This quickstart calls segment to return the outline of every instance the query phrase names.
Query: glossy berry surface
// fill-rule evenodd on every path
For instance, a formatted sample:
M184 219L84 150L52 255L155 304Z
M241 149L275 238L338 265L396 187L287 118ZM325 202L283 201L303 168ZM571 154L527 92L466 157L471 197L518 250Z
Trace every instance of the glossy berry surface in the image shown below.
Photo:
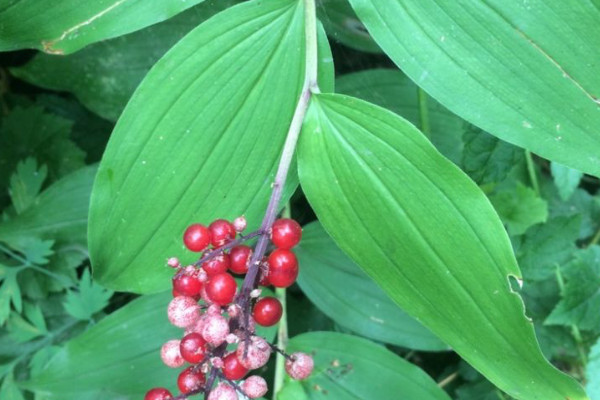
M206 353L206 342L200 333L192 332L183 337L180 343L180 352L183 359L188 362L194 364L198 363L204 360Z
M202 267L208 276L211 276L226 272L230 267L230 256L227 254L221 254L203 263Z
M231 353L223 358L224 366L222 371L225 377L230 380L239 380L243 378L247 374L249 370L241 364L237 357L236 353Z
M276 287L283 288L290 286L294 283L298 275L298 262L296 256L292 251L283 249L277 249L269 255L268 260L269 267L268 280L270 284Z
M205 375L199 371L194 370L195 366L191 366L183 370L179 375L177 379L177 384L180 391L184 394L199 388L205 383Z
M173 290L177 292L180 295L194 297L200 294L202 287L202 283L197 277L193 275L184 274L180 274L173 278Z
M144 400L167 400L172 398L172 395L167 389L163 388L153 388L147 392L144 398Z
M204 250L211 242L211 235L209 230L206 226L199 224L191 224L186 230L183 237L184 245L190 250L196 252L200 252Z
M230 265L229 267L232 272L238 274L244 274L248 272L250 258L253 252L251 248L247 246L243 245L239 245L232 248L229 255L230 257Z
M213 302L222 306L227 305L232 302L237 288L237 284L234 278L229 273L223 273L212 276L206 284L206 296Z
M218 247L222 246L235 238L236 232L234 226L229 221L222 219L218 219L209 225L211 237L211 243L214 247Z
M283 249L290 249L297 245L300 242L302 234L302 228L295 220L284 218L275 221L272 226L271 239L272 243L278 248Z
M257 323L262 326L271 326L276 324L280 319L282 315L283 311L282 306L279 300L273 297L264 297L266 298L259 299L256 303L253 310L253 317L256 322Z

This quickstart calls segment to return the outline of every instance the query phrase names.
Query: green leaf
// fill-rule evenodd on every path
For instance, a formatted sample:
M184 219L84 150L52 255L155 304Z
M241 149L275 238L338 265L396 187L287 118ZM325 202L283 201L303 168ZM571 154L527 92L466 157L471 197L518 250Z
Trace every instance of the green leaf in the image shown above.
M106 307L113 292L104 288L100 285L92 281L89 270L85 268L78 286L78 292L69 290L64 304L65 310L72 316L77 319L83 320L87 320L91 319L93 315Z
M78 50L91 43L122 35L162 21L202 1L198 0L181 1L177 0L164 0L156 3L121 0L97 0L82 2L75 0L64 0L57 3L46 0L22 0L17 2L4 0L0 15L0 52L25 48L36 48L52 54L67 54Z
M563 268L563 273L566 283L561 294L562 299L544 322L548 325L563 325L567 326L576 325L582 330L592 331L596 334L600 333L600 299L600 246L595 245L578 252L575 259Z
M309 398L304 389L301 382L297 381L289 380L281 389L277 394L277 400L308 400Z
M372 339L413 349L434 351L439 350L447 350L448 346L440 340L415 320L402 311L368 276L341 251L323 229L319 223L315 222L303 227L303 235L302 240L296 251L301 267L298 282L306 296L338 324L362 335Z
M543 157L600 177L600 143L598 103L600 80L594 56L600 42L600 10L594 2L567 3L562 0L533 0L525 2L494 0L482 2L463 2L440 0L349 0L355 11L377 43L408 76L437 100L459 116L499 138L527 149Z
M356 15L347 0L323 0L318 3L318 17L322 22L329 36L338 41L351 48L367 52L378 53L382 52L378 45L374 41L362 23Z
M528 229L519 242L519 246L516 250L516 255L526 280L543 280L554 276L557 266L565 263L569 260L576 249L575 242L578 236L581 223L581 218L578 214L570 217L558 217L550 219L547 223L535 225Z
M546 221L548 216L548 207L547 202L538 196L534 190L525 186L521 182L517 182L516 188L506 188L490 196L490 201L507 227L508 232L512 235L519 235L524 233L529 227Z
M12 374L9 374L4 380L0 389L0 397L3 400L24 400L23 395L15 382Z
M576 382L552 367L542 356L531 324L524 315L522 301L509 287L509 277L521 277L507 236L495 212L481 191L462 171L441 156L414 127L394 114L359 100L339 95L315 95L309 109L300 142L298 163L301 183L309 201L325 229L342 249L401 307L442 339L497 386L517 399L586 399L585 395Z
M232 219L245 213L250 229L257 228L267 204L275 170L304 79L304 11L302 1L275 0L267 2L254 1L238 5L214 16L185 37L155 65L136 91L120 119L106 150L93 189L89 228L90 252L95 278L108 288L138 292L154 292L168 288L171 272L162 265L167 256L176 255L186 263L195 259L194 255L184 251L181 236L186 227L193 222L209 223L216 218ZM332 90L332 64L329 56L321 64L324 90ZM297 186L297 178L292 173L284 195L284 202Z
M567 201L571 197L578 186L583 176L583 173L579 171L551 161L551 170L553 179L562 200Z
M31 205L38 194L47 175L47 167L44 165L38 169L37 163L34 158L29 158L17 164L16 172L11 176L10 181L9 192L11 200L17 214L21 213Z
M22 312L22 303L21 292L17 280L17 274L19 273L20 269L10 267L0 264L0 279L2 282L0 286L0 325L4 325L10 314L11 310L11 303L18 312Z
M13 312L7 323L7 331L13 340L18 343L21 343L29 341L37 337L42 336L48 333L45 321L40 306L28 302L24 302L24 315L26 318L18 314Z
M405 118L416 126L421 126L421 112L419 107L418 88L408 77L398 70L384 69L372 69L343 75L336 80L336 92L356 97L386 108L400 115ZM459 165L463 148L462 137L467 124L460 118L453 114L432 98L427 98L427 112L429 121L431 141L441 153L454 162Z
M92 183L96 170L96 166L87 166L66 176L52 185L38 196L35 202L28 209L18 216L0 224L0 239L18 247L27 243L35 238L50 239L64 243L73 243L85 245L86 241L87 218Z
M152 66L157 61L180 39L204 20L233 4L232 0L220 0L216 2L205 2L163 22L134 33L94 44L72 55L61 57L40 53L22 67L11 69L12 74L33 84L51 89L71 92L89 109L110 120L117 120L122 111L135 89Z
M587 379L586 390L589 395L591 400L600 400L600 338L592 347L589 354L588 359L588 363L586 366L586 377Z
M508 175L511 170L523 157L524 153L520 148L505 142L471 125L465 132L463 136L465 144L462 160L462 168L474 181L480 185L499 182L503 181Z
M449 396L426 374L422 370L383 347L365 339L345 334L330 332L312 332L291 338L288 348L289 352L301 351L312 353L315 364L314 370L309 378L300 382L310 399L334 399L338 400L355 399L395 399L450 400Z

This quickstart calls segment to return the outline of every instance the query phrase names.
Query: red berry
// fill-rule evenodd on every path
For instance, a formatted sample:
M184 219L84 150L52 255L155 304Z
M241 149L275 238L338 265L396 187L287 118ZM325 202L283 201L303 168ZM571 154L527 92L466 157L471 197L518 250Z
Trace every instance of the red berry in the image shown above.
M236 353L231 353L222 359L224 362L223 373L226 378L233 381L242 379L248 372L248 369L241 364L237 357Z
M145 396L143 400L168 400L172 398L172 394L166 389L161 387L157 388L154 388L148 391Z
M237 288L237 284L234 278L229 273L223 273L212 276L206 284L206 294L211 301L222 306L227 305L232 302Z
M230 269L230 256L227 254L221 254L203 263L202 267L208 276L211 276L226 272L229 267Z
M291 249L300 242L302 234L302 228L295 220L284 218L275 221L272 226L271 240L276 247L282 249Z
M262 326L271 326L276 324L280 319L282 315L283 311L282 305L279 300L273 297L266 297L257 301L254 307L253 312L253 317L256 322L257 323Z
M290 286L294 283L298 275L298 263L296 257L292 251L283 249L276 249L268 256L269 273L268 277L269 283L276 287L283 288Z
M192 332L183 337L180 343L180 353L184 360L190 363L195 364L199 363L204 360L206 353L206 342L200 333Z
M184 394L188 393L193 390L198 389L205 383L205 375L198 370L197 371L195 366L190 366L182 371L179 375L177 379L177 384L180 391Z
M183 241L186 247L190 250L196 252L201 252L210 244L211 240L211 234L208 228L203 225L199 224L193 224L188 227L184 233Z
M245 274L248 270L249 266L249 262L252 254L252 249L249 247L244 245L240 245L232 248L230 254L230 259L231 261L229 269L234 273L241 274Z
M183 274L179 274L173 278L173 290L180 295L192 297L198 296L200 294L202 287L202 282L194 275Z
M236 232L234 227L229 221L222 219L218 219L209 225L209 229L212 237L211 242L214 247L218 247L222 246L235 238Z

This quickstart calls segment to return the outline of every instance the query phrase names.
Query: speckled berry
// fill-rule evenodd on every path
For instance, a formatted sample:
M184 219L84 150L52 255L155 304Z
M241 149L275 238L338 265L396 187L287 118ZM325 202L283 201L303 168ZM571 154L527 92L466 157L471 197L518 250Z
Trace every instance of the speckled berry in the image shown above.
M161 358L165 365L172 368L177 368L182 366L185 362L180 352L180 340L170 340L164 344L161 348Z
M172 399L172 395L166 388L162 388L161 387L157 388L154 388L148 391L145 396L143 400L167 400Z
M268 387L265 379L259 376L254 375L245 379L241 386L242 390L246 396L252 399L259 398L263 396L267 393Z
M220 382L217 386L212 389L208 397L208 400L240 400L235 389L226 383Z
M195 323L198 319L200 315L200 307L195 299L185 296L179 296L172 299L168 307L168 317L171 323L176 326L181 328L185 328Z
M286 360L285 365L285 369L289 376L294 379L299 380L306 379L311 373L314 367L314 362L312 357L305 353L297 352L290 355L290 359Z
M247 352L245 351L246 345L246 340L241 340L236 351L238 359L243 366L251 370L259 368L265 365L268 361L271 354L271 348L264 338L256 336L252 336L249 343Z
M230 333L228 321L224 317L220 315L207 315L204 321L204 325L202 329L202 336L206 341L214 346L217 346L221 344L225 341L228 334Z

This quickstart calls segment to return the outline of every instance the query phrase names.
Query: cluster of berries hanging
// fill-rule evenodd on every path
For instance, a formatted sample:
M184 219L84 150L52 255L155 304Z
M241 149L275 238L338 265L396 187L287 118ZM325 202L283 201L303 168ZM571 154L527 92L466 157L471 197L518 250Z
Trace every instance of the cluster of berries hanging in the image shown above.
M168 307L168 318L173 325L185 329L183 338L166 341L161 350L161 358L168 367L178 368L190 363L178 376L177 383L181 395L174 397L166 388L154 388L147 392L145 400L185 399L190 395L204 393L207 400L237 400L241 398L260 398L267 392L267 383L261 376L253 375L243 379L249 371L264 367L273 351L279 351L286 357L285 368L292 379L306 379L313 369L313 360L307 353L286 354L260 336L255 335L255 323L265 327L275 325L281 318L283 311L280 301L273 297L260 297L260 286L289 287L298 277L298 261L291 249L300 242L302 231L300 225L292 219L279 219L274 222L268 232L258 231L245 235L240 234L246 229L246 221L243 216L231 222L219 218L208 226L193 224L186 229L183 239L185 246L193 252L203 252L199 261L192 265L182 266L177 258L168 259L168 265L177 271L173 279L173 298ZM255 237L268 234L275 249L267 256L253 257L253 249L242 243ZM248 274L240 291L232 274Z

